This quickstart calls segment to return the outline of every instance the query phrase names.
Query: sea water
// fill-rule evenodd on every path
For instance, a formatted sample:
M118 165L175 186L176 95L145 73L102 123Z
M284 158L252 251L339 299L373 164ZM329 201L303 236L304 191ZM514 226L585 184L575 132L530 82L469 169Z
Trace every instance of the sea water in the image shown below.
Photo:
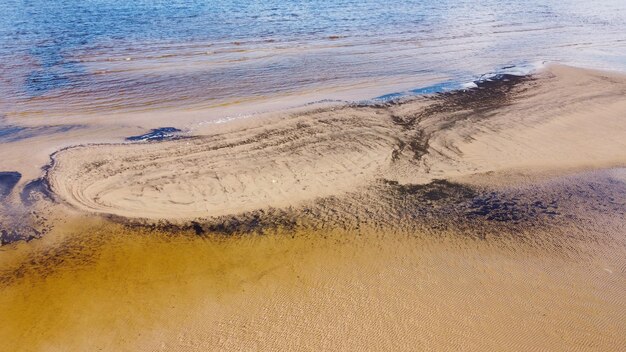
M263 1L209 0L0 0L0 114L7 116L40 116L44 119L59 113L103 113L137 109L198 108L267 100L283 96L304 96L308 99L369 99L399 92L430 92L438 88L452 88L504 67L531 67L537 63L555 62L586 67L626 71L626 0L587 1L583 0L400 0L392 2L369 0L267 0Z

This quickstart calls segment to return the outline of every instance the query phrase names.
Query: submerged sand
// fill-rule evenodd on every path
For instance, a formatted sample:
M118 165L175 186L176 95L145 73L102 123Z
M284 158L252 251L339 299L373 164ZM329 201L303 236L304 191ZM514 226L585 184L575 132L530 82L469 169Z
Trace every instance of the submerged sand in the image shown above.
M116 350L179 351L232 350L554 350L573 351L620 350L626 343L626 144L626 76L554 65L531 77L507 76L481 84L475 89L385 104L336 106L218 125L201 136L156 143L83 145L59 151L41 183L29 193L30 208L13 207L27 221L49 227L42 238L0 247L0 349L15 351ZM14 204L21 198L10 192L5 197Z
M584 253L541 250L520 242L475 240L440 231L404 236L396 234L355 236L344 232L299 233L296 237L281 235L207 239L152 233L134 233L109 225L66 229L66 233L74 238L52 246L52 251L16 249L36 263L3 261L2 280L21 269L22 277L2 286L2 345L13 351L123 350L169 351L242 350L450 350L619 350L626 342L623 331L626 321L623 298L625 269L623 241L615 252L589 245Z

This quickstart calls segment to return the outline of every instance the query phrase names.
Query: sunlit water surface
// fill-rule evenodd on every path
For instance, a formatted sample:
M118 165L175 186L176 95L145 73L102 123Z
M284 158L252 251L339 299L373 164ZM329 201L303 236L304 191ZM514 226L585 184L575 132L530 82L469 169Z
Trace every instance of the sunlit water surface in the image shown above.
M60 113L114 112L168 108L201 108L229 105L286 96L314 96L320 99L370 99L378 95L413 89L443 82L465 82L485 73L513 65L524 67L548 61L605 69L626 70L626 2L622 0L594 2L579 0L540 1L486 0L401 0L391 3L371 0L249 1L227 0L222 1L178 0L164 1L86 0L1 0L0 33L0 114L7 116L49 116Z

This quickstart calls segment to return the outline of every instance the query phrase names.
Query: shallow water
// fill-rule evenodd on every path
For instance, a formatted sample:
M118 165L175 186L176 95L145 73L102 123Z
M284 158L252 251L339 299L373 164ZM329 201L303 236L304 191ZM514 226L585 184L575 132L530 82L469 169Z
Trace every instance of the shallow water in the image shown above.
M69 221L58 235L15 246L0 255L0 341L5 350L43 351L92 350L172 351L253 350L414 350L416 345L435 350L618 350L624 343L623 329L626 317L622 312L624 287L623 246L604 249L598 259L584 254L597 248L592 244L581 244L582 252L555 251L515 241L485 241L459 237L452 233L399 235L375 233L356 236L342 232L254 235L239 237L178 235L126 228L98 220L80 219Z
M0 113L9 116L45 116L55 113L109 112L170 107L208 107L269 99L287 95L309 95L317 99L336 98L366 99L398 91L409 90L443 82L463 82L477 78L481 74L508 65L528 65L536 62L553 61L592 67L626 70L626 37L626 2L611 0L593 4L580 0L519 2L510 0L398 1L390 5L375 1L333 0L248 2L232 0L212 2L196 1L131 1L115 0L79 1L37 0L29 2L2 0L3 14L0 20Z

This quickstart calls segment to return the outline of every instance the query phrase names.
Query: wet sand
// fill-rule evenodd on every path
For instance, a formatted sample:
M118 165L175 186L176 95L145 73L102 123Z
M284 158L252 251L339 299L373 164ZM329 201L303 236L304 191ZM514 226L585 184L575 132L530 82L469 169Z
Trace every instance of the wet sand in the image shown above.
M86 145L59 150L39 181L4 173L2 225L4 244L0 249L0 344L10 350L160 350L164 351L261 349L266 350L618 350L626 344L626 259L626 77L610 73L553 66L530 77L505 76L479 83L475 89L373 105L330 106L217 125L202 135L159 142Z

